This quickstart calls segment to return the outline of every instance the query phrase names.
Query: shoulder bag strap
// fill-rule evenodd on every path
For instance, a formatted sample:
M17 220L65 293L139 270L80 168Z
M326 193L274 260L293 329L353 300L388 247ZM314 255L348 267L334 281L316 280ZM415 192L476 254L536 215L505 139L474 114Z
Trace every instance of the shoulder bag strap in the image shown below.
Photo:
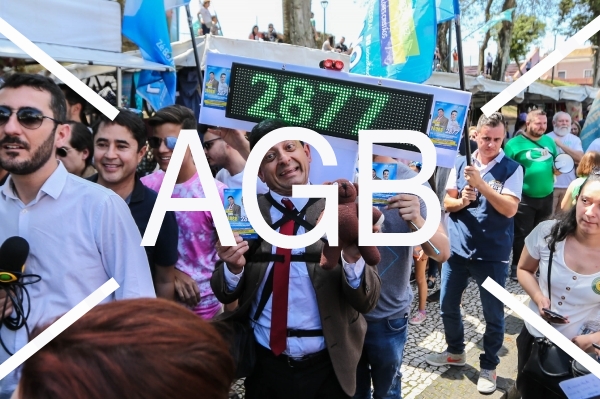
M547 273L548 275L547 280L548 286L548 290L550 302L550 309L551 307L551 272L552 262L553 258L554 250L550 250L550 255L548 263L548 269Z

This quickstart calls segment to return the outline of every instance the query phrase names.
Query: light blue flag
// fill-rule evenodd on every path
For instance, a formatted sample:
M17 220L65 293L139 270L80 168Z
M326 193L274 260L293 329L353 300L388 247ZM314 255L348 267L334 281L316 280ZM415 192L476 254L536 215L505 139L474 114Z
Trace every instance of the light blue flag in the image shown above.
M595 139L600 138L600 91L591 106L590 111L586 118L585 123L582 129L580 136L582 142L582 146L585 152L589 146Z
M489 21L487 22L481 27L477 30L483 33L485 33L486 32L493 27L493 26L502 21L512 21L512 16L514 9L515 8L511 8L504 11L497 15L491 17Z
M150 61L174 67L174 62L172 58L171 47L165 12L165 5L164 0L127 0L125 6L122 33L138 46L144 59ZM176 83L176 72L141 71L136 92L141 96L156 110L175 103Z
M456 6L454 0L436 0L436 11L437 23L442 23L454 19L455 15L459 13L454 10Z
M437 33L436 8L435 0L371 0L367 9L367 14L362 32L351 58L350 71L353 73L419 83L426 81L431 76Z

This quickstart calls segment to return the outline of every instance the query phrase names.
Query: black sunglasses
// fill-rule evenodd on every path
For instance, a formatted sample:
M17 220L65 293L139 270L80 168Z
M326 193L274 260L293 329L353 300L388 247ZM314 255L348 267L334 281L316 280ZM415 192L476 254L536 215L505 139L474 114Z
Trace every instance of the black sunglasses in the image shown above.
M211 147L213 146L215 141L221 140L223 138L217 138L213 139L206 141L202 144L203 147L206 151L210 151Z
M5 125L9 120L12 114L15 113L18 121L24 128L32 130L39 128L45 118L51 120L56 124L62 124L62 122L51 117L43 115L42 111L31 107L24 107L14 111L6 106L0 106L0 126Z
M63 158L67 157L68 153L70 149L70 148L65 147L61 147L56 149L56 155L62 158Z
M148 143L150 147L151 148L155 149L159 148L163 140L162 138L154 136L153 136L148 139ZM173 150L175 147L177 139L177 137L169 136L164 139L165 145L168 149Z

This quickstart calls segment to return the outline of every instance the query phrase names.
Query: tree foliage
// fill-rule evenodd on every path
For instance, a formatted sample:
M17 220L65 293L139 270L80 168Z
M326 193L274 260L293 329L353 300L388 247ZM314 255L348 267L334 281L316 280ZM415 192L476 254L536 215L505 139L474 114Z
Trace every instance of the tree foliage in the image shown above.
M545 35L545 30L546 24L533 15L518 15L513 22L513 30L512 39L510 45L510 58L516 62L520 67L519 60L524 58L527 54L530 46L534 42Z
M563 23L562 33L571 36L582 29L594 19L600 15L600 0L560 0L558 7L559 11L559 22ZM600 53L596 47L594 57L594 72L593 85L597 87L600 80ZM596 32L590 39L591 43L596 46L600 46L600 32Z

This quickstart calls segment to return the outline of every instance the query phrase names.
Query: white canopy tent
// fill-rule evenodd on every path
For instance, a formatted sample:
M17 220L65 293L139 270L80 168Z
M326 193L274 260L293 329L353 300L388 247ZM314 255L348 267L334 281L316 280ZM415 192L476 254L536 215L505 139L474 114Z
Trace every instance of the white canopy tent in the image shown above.
M598 88L593 88L589 86L571 86L551 87L539 82L535 82L514 98L513 101L518 104L525 100L532 101L538 100L543 101L567 101L590 102L594 100L598 92ZM491 80L483 77L465 76L465 83L466 89L474 94L472 98L473 104L476 108L482 106L492 98L510 85L510 83ZM459 77L457 73L434 72L430 78L425 83L429 85L460 89Z

